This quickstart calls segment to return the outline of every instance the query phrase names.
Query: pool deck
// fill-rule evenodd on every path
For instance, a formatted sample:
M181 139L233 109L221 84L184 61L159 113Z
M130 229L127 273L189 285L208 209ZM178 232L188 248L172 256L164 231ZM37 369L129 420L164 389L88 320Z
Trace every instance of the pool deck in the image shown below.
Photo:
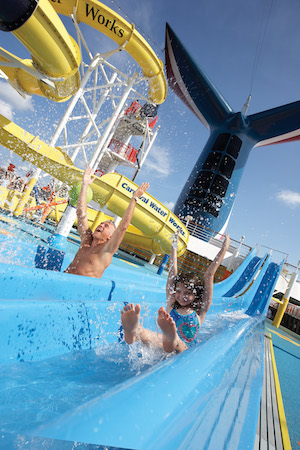
M289 438L286 426L285 415L284 420L280 414L282 401L280 391L278 397L278 377L276 367L274 371L274 359L272 359L273 352L271 337L265 332L264 343L265 347L264 354L265 358L264 371L264 376L262 393L260 411L258 420L254 450L265 449L275 449L282 450L287 447L283 445L283 435L289 443ZM281 425L282 418L284 423Z
M292 334L287 330L279 329L272 327L271 322L267 319L264 340L265 349L264 352L265 361L264 368L264 377L262 393L260 410L255 441L254 450L274 449L279 450L288 450L298 448L299 442L294 436L297 431L293 429L293 424L289 422L286 417L284 407L284 403L289 406L289 398L283 398L280 386L280 382L275 359L276 347L274 352L272 337L273 333L286 341L291 341L292 344L300 346L299 336L293 334L290 339L287 335ZM291 440L289 433L289 428L291 433ZM296 369L291 366L290 370Z

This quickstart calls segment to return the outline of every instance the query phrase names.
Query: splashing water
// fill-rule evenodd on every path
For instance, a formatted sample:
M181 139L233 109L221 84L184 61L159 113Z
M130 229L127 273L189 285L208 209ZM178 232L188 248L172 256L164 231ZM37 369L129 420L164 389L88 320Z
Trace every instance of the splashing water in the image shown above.
M25 362L0 365L0 420L2 433L18 433L24 434L57 417L101 395L117 385L140 374L154 365L169 357L164 352L153 348L148 348L139 343L134 344L130 347L122 343L114 343L97 349L70 353L41 361Z

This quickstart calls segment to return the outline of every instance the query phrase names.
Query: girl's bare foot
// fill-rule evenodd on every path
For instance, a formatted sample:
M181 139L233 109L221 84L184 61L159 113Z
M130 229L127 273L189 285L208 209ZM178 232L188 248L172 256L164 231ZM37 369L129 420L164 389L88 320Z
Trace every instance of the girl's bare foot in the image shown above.
M121 319L124 331L124 338L127 344L131 344L136 341L137 336L137 332L139 328L139 323L140 311L141 309L139 303L134 307L134 303L128 304L124 306L123 310L121 310Z
M161 329L163 337L163 347L166 352L170 353L176 350L178 343L178 339L176 327L175 323L171 316L165 311L164 307L161 307L158 312L158 321L157 319L158 324Z

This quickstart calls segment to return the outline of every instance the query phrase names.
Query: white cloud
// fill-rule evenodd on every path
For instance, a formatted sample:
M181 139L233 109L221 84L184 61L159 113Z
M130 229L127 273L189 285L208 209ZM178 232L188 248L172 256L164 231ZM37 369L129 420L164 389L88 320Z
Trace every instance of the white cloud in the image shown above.
M289 190L281 190L276 194L276 198L280 201L284 203L285 203L285 205L293 209L300 205L300 193Z
M171 201L172 202L163 202L164 206L170 210L173 211L173 209L175 205L175 203Z
M13 119L13 111L11 105L5 102L0 99L0 113L8 119L11 120Z
M14 89L6 82L0 80L0 111L6 118L12 119L13 114L15 110L24 111L32 111L34 110L31 97L27 97L25 99Z
M171 160L168 148L153 146L148 155L143 167L153 175L159 178L162 178L168 176L172 173Z

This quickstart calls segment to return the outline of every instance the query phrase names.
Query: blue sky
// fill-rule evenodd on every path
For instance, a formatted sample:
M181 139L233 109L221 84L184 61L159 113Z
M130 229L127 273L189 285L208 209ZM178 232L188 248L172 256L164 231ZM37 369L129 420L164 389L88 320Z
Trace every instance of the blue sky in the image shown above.
M157 1L135 0L120 0L116 2L108 0L103 2L135 24L164 62L165 23L168 22L194 58L213 82L233 109L239 112L251 90L252 98L248 114L300 100L300 35L299 28L300 4L298 0L283 2L279 0L253 1L235 0L186 1L170 0ZM283 144L253 149L248 160L239 189L237 198L227 230L233 238L238 240L245 234L245 243L251 246L261 244L289 254L289 262L295 265L300 258L300 240L298 234L300 219L300 142ZM159 109L159 123L161 127L158 137L145 165L136 182L149 181L151 185L150 193L170 207L174 204L191 170L208 138L208 131L169 89L167 99ZM65 108L66 103L54 106L43 100L28 97L25 101L0 81L0 108L2 113L46 140L54 120L55 108ZM108 42L94 30L84 27L85 37L94 51L103 52ZM1 46L21 57L28 56L12 35L1 33ZM13 158L8 151L1 148L0 165ZM257 45L260 49L259 58L254 68ZM66 25L74 35L69 21L65 21Z

